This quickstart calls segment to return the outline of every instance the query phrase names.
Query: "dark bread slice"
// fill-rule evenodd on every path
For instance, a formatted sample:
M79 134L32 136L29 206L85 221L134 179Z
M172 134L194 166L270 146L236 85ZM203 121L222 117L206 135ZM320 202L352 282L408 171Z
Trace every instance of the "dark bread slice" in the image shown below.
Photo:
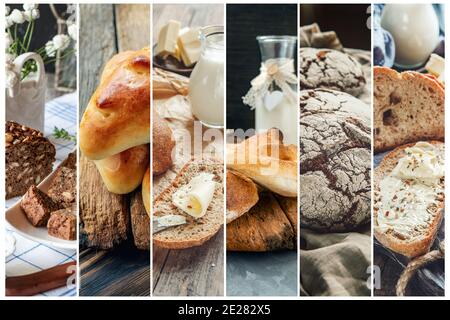
M62 207L66 208L71 206L76 200L77 174L76 169L71 169L64 166L60 166L57 171L48 191L48 194L53 201L57 203Z
M66 159L62 162L60 166L69 168L70 169L77 169L77 155L76 151L70 152Z
M76 240L76 229L77 221L75 213L77 208L71 207L63 209L52 212L49 219L47 224L48 234L54 237L66 240Z
M227 225L227 230L226 234L228 251L262 252L289 249L294 249L296 245L296 239L293 227L272 193L268 192L262 192L258 203L247 213Z
M35 185L32 185L25 194L22 199L20 203L21 208L25 213L27 218L33 226L37 227L46 226L52 212L60 209L60 206L56 203L47 195L42 191L38 189Z
M187 163L181 170L170 186L163 191L155 198L153 206L153 215L157 217L172 214L186 216L187 224L175 227L153 234L153 242L156 246L169 249L183 249L201 245L213 237L220 229L224 223L223 184L223 174L224 166L222 161L210 158L199 160L193 160ZM206 172L214 174L214 180L217 184L212 201L205 215L199 219L195 219L172 204L172 195L182 186L188 184L190 180L202 172Z
M391 149L407 143L423 140L444 140L444 119L445 91L443 87L435 77L412 71L400 72L384 67L374 67L374 151L378 152Z
M418 229L413 232L410 237L406 238L397 234L392 229L385 232L378 227L377 217L378 213L378 207L381 200L380 189L380 184L383 178L390 174L397 164L400 159L406 155L405 149L417 143L409 143L395 149L384 157L379 166L375 168L373 177L374 183L374 236L381 244L393 251L401 254L407 257L411 258L422 255L428 252L434 241L443 218L444 198L444 193L441 198L437 203L436 209L431 214L429 225L426 229ZM444 143L439 141L427 141L428 143L439 146L440 150L444 153ZM442 187L445 181L442 181Z
M5 168L6 182L5 187L6 195L6 199L25 194L31 185L38 185L45 177L51 173L55 159L55 148L51 142L43 136L42 132L32 129L12 121L6 121L5 128Z

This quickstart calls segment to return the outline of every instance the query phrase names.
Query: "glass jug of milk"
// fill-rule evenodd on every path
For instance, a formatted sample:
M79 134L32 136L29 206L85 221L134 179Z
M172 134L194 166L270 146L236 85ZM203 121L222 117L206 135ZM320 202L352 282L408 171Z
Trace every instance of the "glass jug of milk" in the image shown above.
M189 83L189 96L192 108L193 115L204 125L208 127L219 128L223 128L224 124L224 30L223 26L209 26L201 29L200 37L202 44L202 51L199 60L196 64L192 72Z
M291 101L285 96L280 88L273 82L265 96L260 103L255 109L255 128L257 132L275 127L282 131L284 139L284 143L291 144L298 144L297 126L298 120L298 99ZM260 48L262 62L272 59L279 59L280 63L287 59L293 59L297 48L296 44L297 38L294 36L258 36L257 38ZM292 89L297 93L297 85L291 85Z

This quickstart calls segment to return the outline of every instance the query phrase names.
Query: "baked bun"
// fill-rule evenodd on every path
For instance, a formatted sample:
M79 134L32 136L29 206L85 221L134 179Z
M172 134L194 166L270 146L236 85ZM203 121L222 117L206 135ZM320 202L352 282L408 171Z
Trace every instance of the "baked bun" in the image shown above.
M153 138L152 147L152 169L153 175L158 175L163 173L169 169L173 165L172 156L172 150L175 145L175 142L172 136L172 132L166 121L160 117L156 111L153 111L153 130L152 134Z
M278 129L272 128L263 133L255 135L237 144L227 144L227 167L246 176L258 184L277 194L288 197L297 197L297 173L298 169L297 160L297 147L294 145L284 145L282 134Z
M106 64L101 77L99 85L92 96L80 123L80 147L85 156L93 161L103 159L139 145L148 144L150 140L150 54L149 47L136 51L128 51L117 54Z
M146 169L147 169L150 158L149 151L149 145L145 144L128 149L120 153L94 162L99 172L108 191L117 194L126 194L137 188L141 183Z
M148 215L150 216L150 166L148 166L143 178L142 185L142 197L144 206Z

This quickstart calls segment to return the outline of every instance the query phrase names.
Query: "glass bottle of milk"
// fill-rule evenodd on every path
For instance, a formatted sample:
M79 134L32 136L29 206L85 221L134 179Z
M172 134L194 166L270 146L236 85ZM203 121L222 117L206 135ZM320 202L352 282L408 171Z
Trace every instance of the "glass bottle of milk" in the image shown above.
M209 26L201 29L200 37L202 44L202 51L199 59L194 68L190 77L189 86L189 96L192 108L193 115L204 125L208 127L219 128L223 128L224 124L224 30L223 26Z
M255 108L255 128L257 132L275 127L282 131L284 139L284 143L289 144L298 144L297 124L298 122L298 98L293 101L289 100L280 88L273 82L268 91L263 98ZM282 63L286 58L293 59L296 52L296 44L297 38L294 36L258 36L257 38L260 48L262 63L270 59L274 59ZM296 94L297 92L297 85L291 83L291 87Z

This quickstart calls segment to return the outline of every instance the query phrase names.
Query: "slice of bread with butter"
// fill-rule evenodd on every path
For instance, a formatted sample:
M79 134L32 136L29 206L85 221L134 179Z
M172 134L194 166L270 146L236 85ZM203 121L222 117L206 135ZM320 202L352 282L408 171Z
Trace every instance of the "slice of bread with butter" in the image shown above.
M223 212L224 208L223 167L223 161L212 158L193 160L185 165L169 187L162 192L154 201L153 208L153 214L156 218L168 215L177 215L186 217L186 224L173 227L153 234L153 242L156 246L169 249L183 249L201 245L213 237L220 229L224 223L224 217Z
M391 250L407 257L412 258L422 255L428 252L434 241L443 217L444 199L444 143L437 141L430 141L406 144L395 149L384 157L380 165L375 169L374 176L374 235L380 243Z

